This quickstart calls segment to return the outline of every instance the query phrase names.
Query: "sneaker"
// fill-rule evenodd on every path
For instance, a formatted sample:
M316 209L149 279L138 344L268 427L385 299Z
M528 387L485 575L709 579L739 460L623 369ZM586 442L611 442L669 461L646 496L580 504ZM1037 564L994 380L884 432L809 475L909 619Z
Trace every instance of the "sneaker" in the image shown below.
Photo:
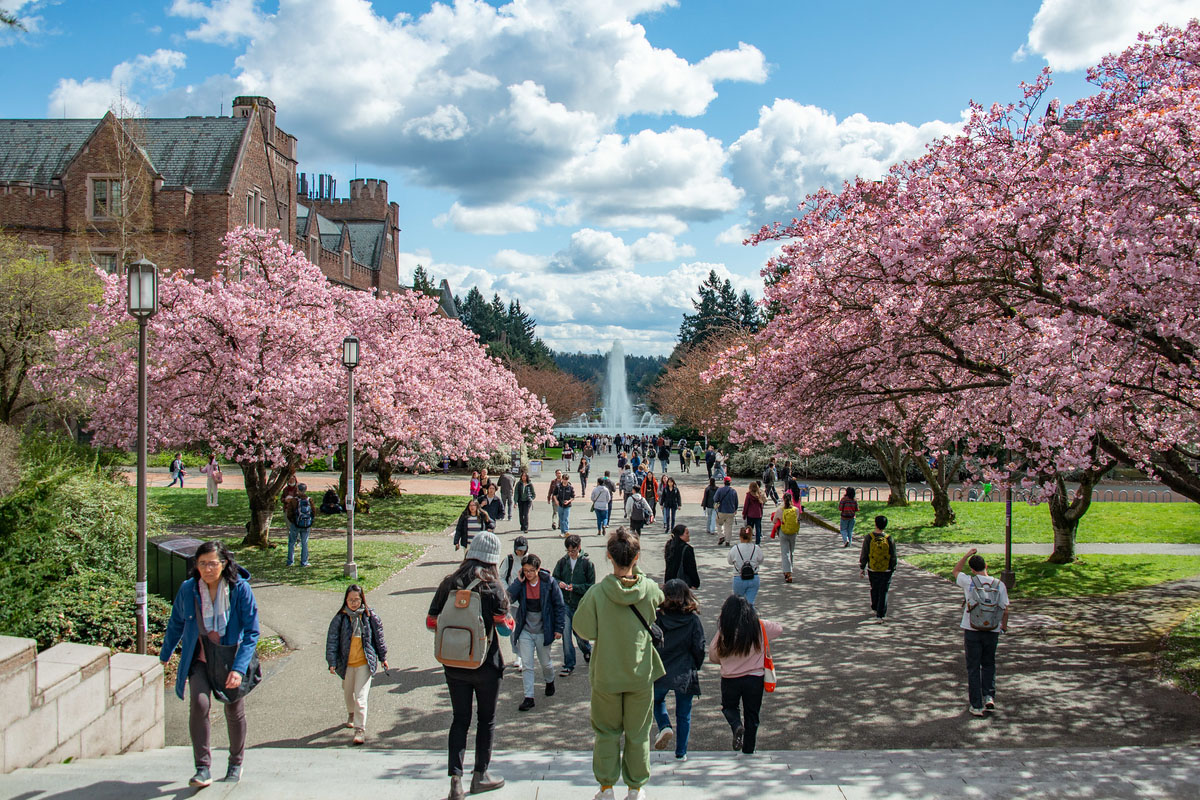
M230 764L227 769L227 773L222 782L235 783L239 783L242 775L243 768L241 764L236 765Z
M552 520L552 530L557 530L558 527L557 522L553 522Z
M613 788L599 790L594 797L593 800L615 800Z
M586 663L590 664L591 651L586 649L583 653L585 662Z
M206 787L210 785L212 781L210 770L208 767L201 766L196 768L196 772L189 781L189 786L194 787Z
M647 800L647 796L644 790L640 788L637 789L629 788L625 798L625 800Z
M993 697L988 696L984 698L984 704L985 710L995 710L996 706L995 702Z
M675 757L676 761L684 762L688 760L687 754L676 754Z
M573 668L568 668L564 667L559 674L560 677L566 677L570 676L573 672Z
M659 751L667 749L672 742L674 737L673 729L669 727L661 729L654 742L654 748Z
M717 544L720 545L724 545L725 543L725 539L723 536L718 538L718 540Z
M525 697L521 703L518 707L518 711L527 711L535 707L535 702L534 698L530 697Z
M743 746L744 732L744 726L739 725L733 733L732 748L735 751L741 751Z
M546 684L545 689L545 696L550 697L554 695L556 690L554 681L551 681Z
M985 712L983 708L970 707L970 714L977 717L981 717L984 716Z
M355 733L351 743L354 745L363 745L365 742L365 731L358 729Z

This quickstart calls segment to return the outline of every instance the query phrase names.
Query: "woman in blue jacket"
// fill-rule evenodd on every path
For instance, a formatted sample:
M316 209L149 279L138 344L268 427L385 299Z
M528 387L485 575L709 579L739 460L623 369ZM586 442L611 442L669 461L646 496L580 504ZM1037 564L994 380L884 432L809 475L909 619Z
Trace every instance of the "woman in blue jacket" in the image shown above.
M508 588L509 600L517 605L513 635L518 645L522 665L524 698L517 710L526 712L535 706L534 693L535 685L534 662L535 656L542 666L546 698L555 694L555 672L551 652L553 642L562 638L565 627L566 613L565 601L558 583L547 570L541 568L541 561L537 555L530 553L522 558L522 574Z
M200 639L201 623L210 640L225 645L237 645L236 658L223 688L236 690L245 678L259 638L259 622L255 599L249 585L250 573L239 565L222 542L210 541L200 545L196 552L196 565L191 575L181 586L175 598L159 658L165 664L178 646L181 652L175 689L177 696L183 700L185 681L190 689L189 727L196 771L189 784L195 788L211 784L210 713L212 688L209 684ZM229 762L225 782L240 781L247 731L243 697L224 707L230 745Z

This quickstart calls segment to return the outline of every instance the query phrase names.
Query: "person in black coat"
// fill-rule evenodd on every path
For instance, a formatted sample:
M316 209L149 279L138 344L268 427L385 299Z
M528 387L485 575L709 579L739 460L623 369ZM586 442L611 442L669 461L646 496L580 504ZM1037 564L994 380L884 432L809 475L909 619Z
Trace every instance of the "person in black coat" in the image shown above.
M346 590L342 607L332 620L327 632L326 659L330 672L341 678L348 715L346 726L355 729L353 744L360 745L364 743L367 708L367 698L373 677L380 665L388 670L387 651L381 620L367 604L364 590L358 584L351 584Z
M691 589L697 589L700 585L700 580L694 550L690 544L690 532L686 525L679 524L674 527L664 549L665 572L663 580L680 579Z
M655 682L653 711L659 731L654 743L655 749L664 751L674 738L676 760L686 760L693 698L701 694L698 671L705 658L706 640L695 597L683 580L671 579L665 583L665 598L657 612L657 623L663 631L664 641L659 653L667 673ZM666 695L673 691L676 702L676 730L672 729L666 706Z

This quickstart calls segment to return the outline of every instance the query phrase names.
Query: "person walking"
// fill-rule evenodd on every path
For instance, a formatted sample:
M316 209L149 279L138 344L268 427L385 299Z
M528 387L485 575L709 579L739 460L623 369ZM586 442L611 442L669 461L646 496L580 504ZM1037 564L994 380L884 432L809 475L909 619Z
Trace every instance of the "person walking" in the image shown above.
M955 583L964 591L963 615L960 625L963 632L968 682L969 710L972 715L980 716L995 709L995 678L996 668L995 659L1000 634L1007 632L1009 616L1009 601L1007 588L1002 581L988 575L985 559L973 547L960 558L953 571ZM969 568L971 575L965 573L965 568Z
M865 576L869 578L870 588L871 609L875 612L878 623L883 624L887 611L887 601L890 583L898 562L894 538L885 532L888 522L887 516L880 515L875 517L875 529L870 535L864 538L860 556L860 577Z
M499 578L504 587L507 587L520 578L522 571L522 560L529 551L528 539L522 535L518 535L513 541L513 552L504 557L498 567ZM523 664L515 637L509 637L515 666L517 672L523 671Z
M309 540L311 529L315 519L315 513L312 501L307 494L307 485L300 482L297 486L297 494L290 499L289 504L285 508L285 516L289 525L289 533L286 566L294 566L295 546L299 541L301 552L300 557L301 567L309 567Z
M654 646L649 623L665 596L656 583L639 571L640 538L620 527L608 539L606 550L613 571L584 596L575 615L575 628L582 637L593 642L593 657L589 674L591 689L591 721L595 737L593 749L593 775L601 787L594 800L614 800L613 787L622 777L628 789L625 800L646 800L643 788L650 778L650 739L654 683L666 673L660 656Z
M785 583L793 583L793 575L796 539L799 531L799 515L798 510L793 504L791 494L785 492L783 496L783 508L777 512L780 538L781 566Z
M482 503L484 496L485 498L488 486L493 484L486 467L485 467L480 470L479 482L479 490L476 496Z
M557 503L557 490L562 478L562 473L561 469L556 469L552 480L548 487L547 500L551 507L552 531L558 528L559 511Z
M447 666L443 667L452 707L452 720L448 735L448 773L451 779L450 791L447 800L465 800L466 794L462 785L465 752L473 705L477 707L477 723L473 769L470 792L474 794L501 788L505 783L503 778L493 777L489 772L494 738L496 708L504 665L498 642L499 636L510 636L515 624L509 613L509 595L498 579L497 564L500 559L500 541L494 534L484 531L474 537L462 563L441 581L430 604L426 621L427 629L436 633L438 618L452 595L464 590L478 594L480 602L480 616L488 646L482 665L475 669Z
M200 471L207 476L206 487L206 503L207 507L218 507L219 503L218 490L219 484L224 480L215 453L211 453L209 461Z
M855 498L856 492L855 487L847 487L844 494L839 503L840 531L843 542L843 547L849 547L852 540L852 535L859 507Z
M714 502L714 497L717 490L716 480L709 478L708 484L705 488L702 497L701 506L706 518L706 532L710 535L716 534L716 510Z
M708 476L711 480L713 477L713 469L717 459L717 454L714 446L710 444L704 452L704 458Z
M725 457L722 453L717 453L716 460L712 473L712 478L716 480L718 485L722 485L726 477L729 477L727 471L728 464Z
M577 469L577 471L580 481L580 493L586 493L587 486L591 463L591 459L586 455L581 456Z
M760 546L752 541L754 533L753 528L748 525L741 528L739 536L740 542L731 548L728 555L728 561L734 568L732 583L732 589L735 596L745 597L750 604L754 606L760 583L759 570L765 558L765 554Z
M517 504L520 528L521 533L529 533L529 513L536 494L534 487L527 471L522 471L519 477L515 491L515 499Z
M630 527L635 535L640 535L645 524L653 521L653 509L641 494L639 489L635 487L630 498L629 509Z
M648 472L641 484L640 488L642 496L650 506L652 516L656 514L658 501L659 485L656 480L653 472Z
M661 472L665 475L667 474L670 460L670 447L661 436L657 450L658 458L661 465Z
M681 467L682 471L690 474L690 468L693 462L694 456L693 451L690 449L685 447L680 449Z
M556 501L558 508L560 534L564 537L569 533L570 513L576 495L574 487L570 483L569 474L563 473L560 483L556 491Z
M593 511L596 517L597 531L598 535L606 535L613 499L613 494L609 487L610 481L607 485L605 480L601 479L595 485L590 496Z
M513 507L515 482L515 478L510 470L506 470L498 477L499 490L504 507L504 518L511 520Z
M664 524L664 532L669 532L675 524L677 513L682 504L681 494L673 477L665 477L660 491L660 503Z
M480 480L478 471L473 471L469 485L469 495L472 497L479 498L483 496L482 485Z
M637 485L637 481L634 476L632 466L627 465L621 474L619 486L622 494L623 514L626 518L629 516L629 498L632 494L634 489Z
M387 649L381 620L367 604L364 590L357 583L347 587L341 609L334 616L327 631L326 648L326 660L330 672L341 678L348 717L346 727L354 729L352 742L355 746L364 744L369 691L373 677L380 665L387 671Z
M765 495L773 500L774 505L779 506L780 500L775 484L778 477L776 468L775 459L771 458L762 475L762 484Z
M509 600L516 603L514 634L521 654L524 698L517 710L526 711L534 707L535 676L534 671L535 657L542 667L546 698L555 695L555 672L550 648L553 642L563 638L566 611L563 596L558 583L547 570L541 569L541 559L535 554L529 553L522 560L522 574L508 588Z
M718 539L718 545L732 544L733 538L733 526L735 515L739 508L739 498L737 492L731 485L731 479L727 475L723 480L723 484L714 494L713 501L716 511L716 522L719 534Z
M765 507L766 495L757 481L752 481L749 485L743 504L742 515L744 523L754 529L754 541L756 545L761 545L762 529L762 519Z
M487 529L494 532L497 522L504 519L505 513L504 504L498 495L497 490L497 485L493 483L488 486L483 501L481 501L481 509L488 517Z
M186 474L182 459L182 453L176 452L169 468L169 472L171 476L171 481L168 485L169 488L174 485L177 479L180 488L184 488L184 484L183 480Z
M586 662L590 662L591 654L591 643L573 634L573 618L581 600L596 582L595 569L587 555L582 553L582 541L578 535L572 534L565 539L566 554L559 559L551 575L559 583L565 603L565 621L562 638L564 658L560 676L570 676L576 665L575 638Z
M659 651L666 673L655 682L653 714L659 731L654 743L655 750L665 750L674 742L675 758L679 761L686 761L693 700L700 695L699 670L704 661L707 641L699 615L698 604L691 590L683 580L670 579L664 585L664 599L657 610L656 621L663 633L663 643ZM666 696L673 691L676 710L674 731L667 711Z
M470 543L477 534L489 529L493 525L487 513L482 510L479 500L475 498L471 498L464 510L460 515L455 526L454 543L456 553L461 547L469 548Z
M718 622L718 630L709 647L709 660L720 665L722 711L732 731L732 749L748 755L755 751L764 687L764 661L770 640L782 634L782 627L777 623L759 619L754 607L745 597L731 596L723 603Z
M185 683L189 690L189 731L196 773L188 782L193 788L211 785L210 713L214 688L236 693L245 681L256 649L260 631L256 602L249 583L251 573L239 566L222 541L211 541L200 544L195 553L195 567L176 593L158 659L165 665L178 647L180 654L174 692L183 700ZM236 783L241 779L247 735L245 698L243 694L233 703L223 703L229 742L229 761L224 782ZM214 686L210 681L204 637L211 645L237 646L232 665L222 686Z
M690 532L687 526L682 524L677 524L672 528L671 535L664 547L664 581L677 578L683 580L688 587L694 590L699 588L700 582L694 549L690 544Z

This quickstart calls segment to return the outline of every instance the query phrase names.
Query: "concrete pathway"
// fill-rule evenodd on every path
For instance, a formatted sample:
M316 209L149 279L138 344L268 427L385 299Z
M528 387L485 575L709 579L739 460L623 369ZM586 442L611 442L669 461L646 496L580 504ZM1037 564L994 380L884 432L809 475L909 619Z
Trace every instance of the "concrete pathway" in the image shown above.
M751 758L727 753L696 754L681 764L668 754L654 753L648 795L651 800L741 800L745 798L804 798L808 800L870 800L994 798L1194 798L1200 796L1200 752L1192 748L1065 749L828 751L760 752ZM248 753L243 781L235 785L216 783L203 791L187 788L191 752L183 747L28 770L0 777L0 797L22 800L150 800L154 798L276 798L325 800L336 797L423 800L444 799L448 784L442 751L373 749L321 751L283 748L260 749ZM497 800L584 800L594 795L589 754L576 751L497 751L493 770L507 779L506 787L482 796Z

